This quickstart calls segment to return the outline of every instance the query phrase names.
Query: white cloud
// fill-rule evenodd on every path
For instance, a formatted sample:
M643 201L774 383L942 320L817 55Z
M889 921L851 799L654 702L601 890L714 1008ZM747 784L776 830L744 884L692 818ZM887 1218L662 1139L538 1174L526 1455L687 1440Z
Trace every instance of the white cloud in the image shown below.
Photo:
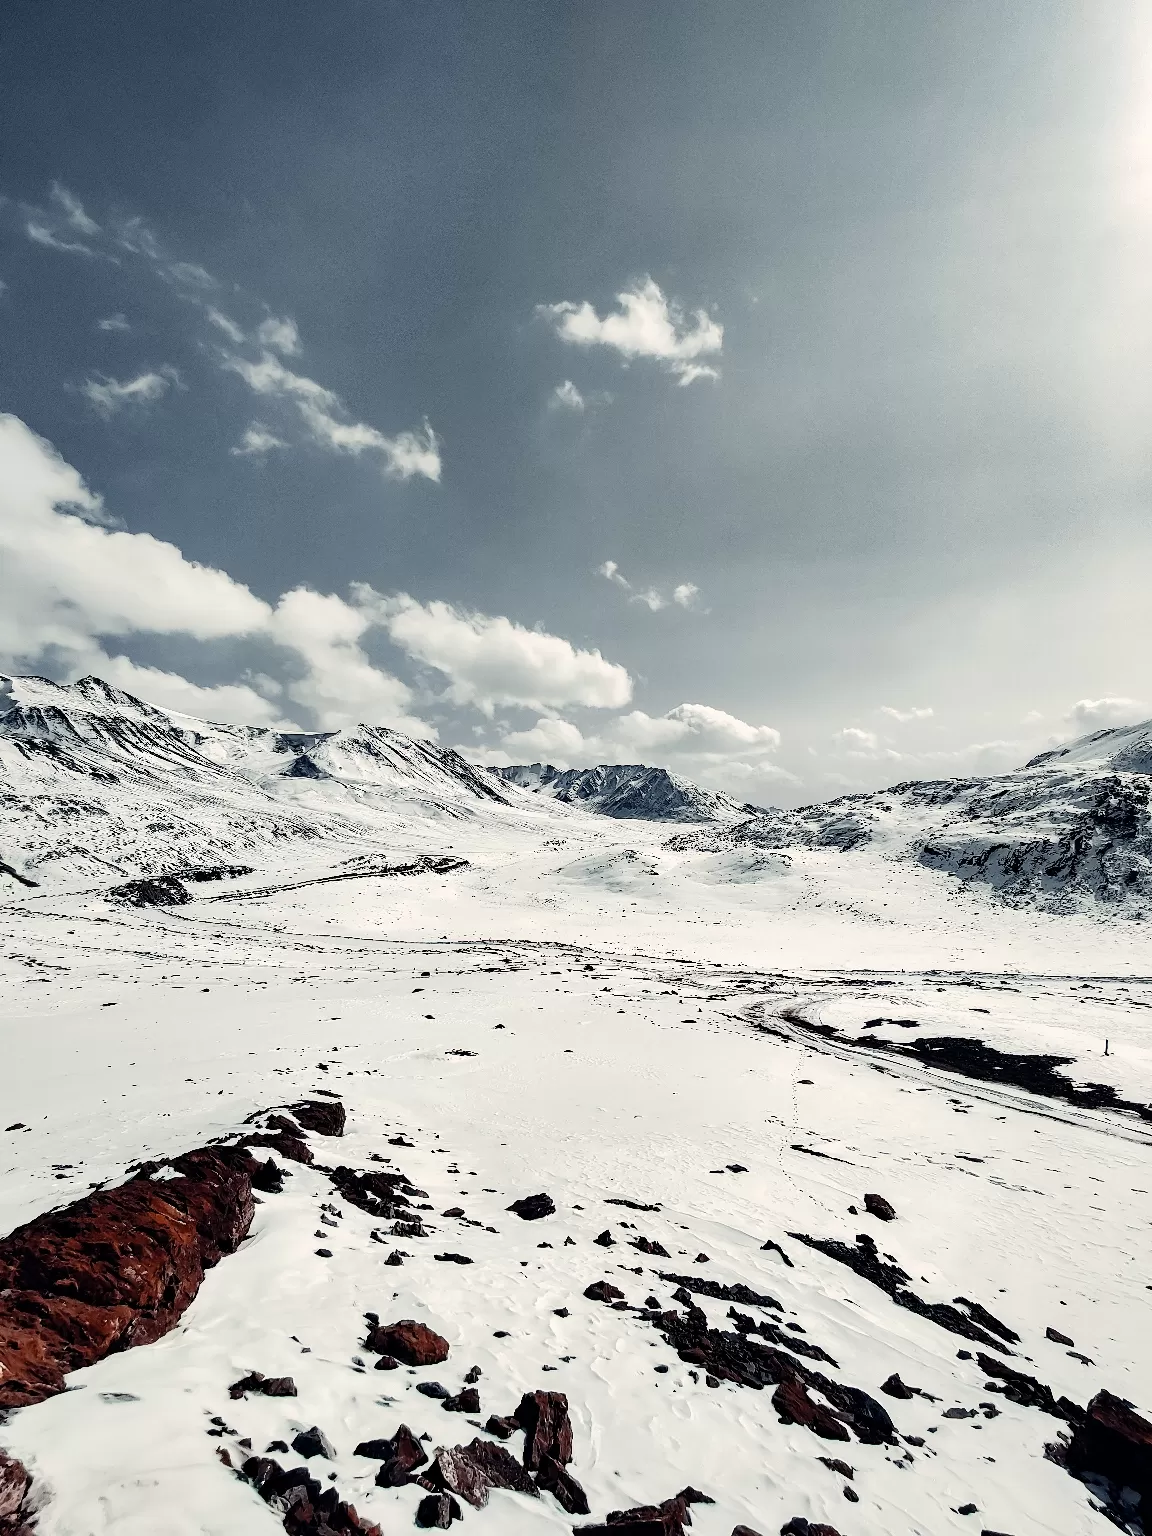
M295 403L314 441L330 450L358 456L366 452L380 456L386 473L405 480L415 475L439 482L441 469L438 439L427 421L420 432L405 431L391 438L367 424L342 422L334 413L345 409L338 395L316 382L287 368L273 353L265 351L257 362L230 353L224 358L223 367L239 375L256 394L290 399Z
M30 240L45 247L62 252L96 257L101 254L90 246L80 241L62 239L44 222L41 216L31 214L25 224L25 232Z
M606 345L626 359L645 358L656 360L684 386L701 377L719 378L718 369L699 360L721 354L724 328L703 309L696 310L689 321L676 301L669 301L657 283L649 276L616 296L618 309L601 317L588 301L539 305L536 312L549 320L562 340L581 346Z
M555 409L566 409L582 414L586 408L586 400L580 391L571 381L566 379L553 390L549 400L550 406Z
M287 443L258 421L253 421L245 431L239 444L232 447L230 451L233 456L261 456L271 451L288 447Z
M118 313L99 319L96 323L96 328L103 332L129 332L132 328L126 317L123 313Z
M670 602L689 610L698 609L699 588L695 583L685 582L675 586L670 599L653 587L638 589L623 575L618 564L613 560L607 560L598 568L597 573L627 593L630 601L641 604L653 612L658 612L668 607Z
M410 713L412 691L399 679L374 667L359 643L376 619L372 609L299 587L282 596L267 626L273 639L297 652L308 666L305 676L289 683L285 691L291 700L309 710L321 729L335 729L362 721L383 724L424 737L435 736L435 731Z
M1141 723L1152 714L1152 707L1141 701L1125 697L1110 696L1097 699L1081 699L1075 703L1065 718L1082 734L1087 734L1103 728Z
M934 713L933 707L911 707L903 710L892 706L882 706L879 712L899 723L904 723L931 718Z
M108 419L127 405L142 406L153 403L164 395L173 386L181 387L180 375L174 367L163 365L159 369L146 372L133 379L121 381L105 376L95 379L89 379L80 387L80 391L99 414Z
M541 761L564 767L582 759L586 751L585 740L580 730L568 721L556 718L540 718L534 727L505 734L501 739L503 754L507 761Z
M294 723L283 718L277 705L247 684L197 685L178 674L136 664L123 655L94 654L91 663L85 665L112 684L167 709L215 722L295 729Z
M298 331L294 321L289 318L279 318L269 316L259 324L256 333L257 340L264 347L288 355L297 354L302 350Z
M853 756L861 754L876 755L881 751L880 742L877 733L854 727L845 727L835 733L833 739L835 744Z
M230 317L214 306L208 306L206 310L206 316L211 323L226 335L233 344L240 345L246 340L245 334L241 327Z
M404 593L385 599L364 587L353 589L358 601L370 605L393 642L418 662L442 672L450 681L446 696L458 704L471 704L487 714L503 704L545 710L574 705L597 708L617 708L630 701L632 685L626 669L605 659L598 650L579 650L561 637L523 627L505 617L468 612L443 601L421 603Z
M87 214L78 198L58 182L53 182L50 189L50 197L64 212L68 224L80 233L90 237L101 234L101 227Z

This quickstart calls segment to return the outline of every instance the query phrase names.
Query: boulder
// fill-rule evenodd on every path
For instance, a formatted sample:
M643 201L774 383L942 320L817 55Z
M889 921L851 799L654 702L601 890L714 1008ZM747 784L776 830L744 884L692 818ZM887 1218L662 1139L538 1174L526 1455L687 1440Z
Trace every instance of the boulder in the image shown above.
M328 1460L334 1460L336 1456L335 1448L322 1429L315 1425L308 1429L298 1432L291 1442L293 1450L307 1459L318 1456Z
M850 1440L848 1428L831 1410L816 1402L809 1396L807 1389L800 1380L794 1378L780 1382L773 1395L772 1403L783 1423L800 1423L822 1438L843 1441Z
M446 1493L428 1495L422 1499L416 1511L415 1524L421 1528L433 1528L448 1529L453 1521L463 1517L457 1500Z
M409 1319L376 1326L370 1331L365 1347L375 1353L392 1357L409 1366L422 1366L440 1363L448 1358L450 1348L447 1341L424 1324Z
M573 1453L573 1435L566 1394L557 1392L538 1391L524 1394L514 1416L525 1433L524 1465L531 1470L538 1470L544 1457L548 1456L562 1464L570 1463Z
M1152 1424L1137 1412L1130 1403L1104 1390L1091 1399L1081 1422L1076 1426L1066 1453L1066 1465L1073 1474L1104 1476L1119 1490L1128 1487L1141 1496L1141 1508L1152 1506Z
M569 1514L586 1515L591 1512L586 1494L579 1482L553 1456L545 1455L541 1459L536 1476L536 1488L552 1493L564 1510Z
M534 1195L522 1198L512 1203L507 1209L526 1221L538 1220L555 1213L556 1207L550 1196L544 1192Z
M583 1294L588 1299L605 1302L610 1302L623 1299L624 1293L607 1281L601 1280L592 1284L586 1288Z
M346 1111L344 1105L338 1101L318 1100L306 1100L287 1107L300 1127L306 1131L330 1137L343 1137L346 1125Z
M865 1207L868 1213L881 1220L887 1222L896 1219L896 1211L889 1201L881 1195L873 1193L866 1193L864 1198Z

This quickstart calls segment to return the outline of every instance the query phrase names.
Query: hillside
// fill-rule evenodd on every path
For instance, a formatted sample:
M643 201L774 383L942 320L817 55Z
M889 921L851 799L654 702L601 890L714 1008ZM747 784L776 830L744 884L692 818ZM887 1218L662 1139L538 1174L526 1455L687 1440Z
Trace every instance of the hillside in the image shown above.
M565 804L577 805L613 818L689 822L724 821L742 817L756 808L687 781L664 768L641 765L600 765L594 768L561 770L550 765L537 763L495 769L495 773L506 782Z

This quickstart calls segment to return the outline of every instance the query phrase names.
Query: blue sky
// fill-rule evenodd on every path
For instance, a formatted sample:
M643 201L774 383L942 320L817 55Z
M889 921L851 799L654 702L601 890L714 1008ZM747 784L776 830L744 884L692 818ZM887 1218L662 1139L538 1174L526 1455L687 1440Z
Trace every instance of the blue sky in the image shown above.
M1149 276L1152 175L1149 15L1140 5L990 4L584 4L204 3L189 7L16 0L6 14L1 93L0 282L0 666L67 678L93 670L169 706L224 718L328 727L364 718L434 735L485 760L654 761L756 801L798 801L903 779L1011 765L1056 737L1148 713Z

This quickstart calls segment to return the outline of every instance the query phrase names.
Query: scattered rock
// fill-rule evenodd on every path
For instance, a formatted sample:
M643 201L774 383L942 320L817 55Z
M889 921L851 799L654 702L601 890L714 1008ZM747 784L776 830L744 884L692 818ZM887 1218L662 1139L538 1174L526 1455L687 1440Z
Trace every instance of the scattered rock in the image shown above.
M821 1456L817 1458L821 1464L836 1473L850 1480L854 1479L854 1468L843 1460Z
M526 1221L538 1220L555 1213L556 1207L551 1197L544 1192L519 1199L506 1208Z
M573 1434L565 1393L539 1391L524 1394L514 1416L525 1433L525 1441L523 1457L524 1465L531 1470L538 1470L543 1457L549 1456L563 1465L572 1461L573 1447Z
M360 1519L352 1505L341 1500L334 1484L323 1488L304 1466L285 1471L276 1461L263 1457L250 1457L242 1464L241 1475L281 1517L285 1529L293 1536L328 1536L334 1532L356 1532L363 1536L380 1536L380 1527Z
M365 1347L375 1353L393 1356L405 1365L420 1366L442 1363L449 1357L449 1346L447 1341L424 1324L408 1319L394 1323L376 1326L371 1329Z
M1057 1330L1049 1326L1046 1328L1045 1335L1048 1340L1069 1347L1074 1347L1074 1341L1070 1338Z
M795 1517L780 1528L780 1536L840 1536L835 1528L824 1524L812 1523L801 1517Z
M318 1456L328 1460L333 1460L337 1457L335 1449L323 1430L316 1426L298 1433L291 1442L293 1450L307 1459Z
M290 1377L266 1378L259 1372L254 1371L229 1386L229 1395L233 1400L242 1399L248 1392L271 1397L294 1397L298 1395L294 1380Z
M448 1529L453 1521L462 1518L460 1507L455 1498L447 1494L429 1494L421 1500L416 1512L415 1523L419 1528L433 1528Z
M472 1258L458 1253L446 1252L447 1253L433 1255L435 1259L440 1262L449 1262L462 1265L469 1265L474 1262Z
M655 1213L661 1211L661 1206L657 1204L647 1204L623 1197L605 1197L604 1203L610 1204L630 1209L635 1211Z
M362 1442L356 1449L355 1453L381 1459L382 1463L375 1480L378 1486L387 1487L401 1486L408 1482L417 1468L426 1464L428 1459L427 1454L411 1429L402 1422L391 1439Z
M614 1245L615 1241L609 1229L605 1229L602 1233L592 1240L600 1246L607 1247Z
M26 1536L31 1530L32 1515L26 1509L28 1496L31 1488L31 1476L21 1462L0 1451L0 1532L10 1533L14 1536Z
M440 1448L435 1452L427 1472L421 1475L420 1482L431 1490L457 1495L478 1509L486 1506L491 1485L482 1466L471 1458L462 1447L450 1449Z
M474 1386L466 1387L459 1393L454 1396L446 1396L442 1403L444 1410L452 1412L477 1413L481 1411L480 1399L478 1391Z
M536 1488L552 1493L566 1513L585 1516L591 1512L586 1494L579 1482L553 1456L545 1455L541 1459L536 1478Z
M303 1130L330 1137L343 1137L347 1118L344 1105L337 1101L306 1100L287 1107Z
M487 1432L494 1435L501 1440L507 1440L516 1432L520 1430L521 1426L516 1418L511 1416L501 1416L491 1415L483 1426Z
M437 1381L424 1381L416 1384L416 1390L423 1395L431 1398L444 1401L448 1400L450 1395L447 1388Z
M694 1276L660 1272L659 1278L669 1284L676 1284L692 1295L702 1295L715 1299L783 1311L783 1306L777 1299L764 1293L759 1293L740 1283L730 1286L715 1281Z
M914 1395L913 1390L904 1383L898 1373L893 1373L882 1384L880 1390L889 1396L900 1399L911 1399Z
M986 1383L986 1390L1002 1393L1008 1400L1024 1406L1033 1407L1071 1423L1077 1423L1084 1417L1084 1409L1067 1398L1056 1399L1050 1388L1027 1374L1013 1370L1000 1361L982 1353L977 1353L977 1360L983 1372L1003 1382L1001 1386L995 1381Z
M376 1363L374 1368L378 1370L393 1370L398 1369L400 1362L394 1357L390 1355L383 1355Z
M585 1298L608 1303L623 1299L624 1293L607 1281L603 1280L594 1283L585 1289L584 1294Z
M769 1239L761 1246L761 1251L774 1251L779 1254L785 1266L790 1268L794 1267L793 1260L792 1262L780 1244L773 1240Z
M108 891L109 898L138 907L153 906L172 906L190 903L192 898L180 879L173 875L161 875L153 877L131 880Z
M881 1195L873 1193L865 1193L864 1202L866 1211L878 1219L887 1222L896 1219L896 1212L890 1202Z
M658 1241L639 1236L632 1241L632 1245L639 1251L652 1256L670 1257L668 1250Z
M795 1378L779 1383L773 1395L772 1403L783 1424L796 1423L804 1425L823 1438L849 1442L850 1436L847 1426L828 1408L812 1400L804 1384Z
M466 1457L478 1467L491 1487L508 1489L536 1497L538 1489L528 1471L503 1446L480 1440L477 1436L469 1445L455 1448L459 1454Z
M479 1366L475 1365L464 1375L464 1380L466 1384L473 1384L480 1379L482 1372Z

